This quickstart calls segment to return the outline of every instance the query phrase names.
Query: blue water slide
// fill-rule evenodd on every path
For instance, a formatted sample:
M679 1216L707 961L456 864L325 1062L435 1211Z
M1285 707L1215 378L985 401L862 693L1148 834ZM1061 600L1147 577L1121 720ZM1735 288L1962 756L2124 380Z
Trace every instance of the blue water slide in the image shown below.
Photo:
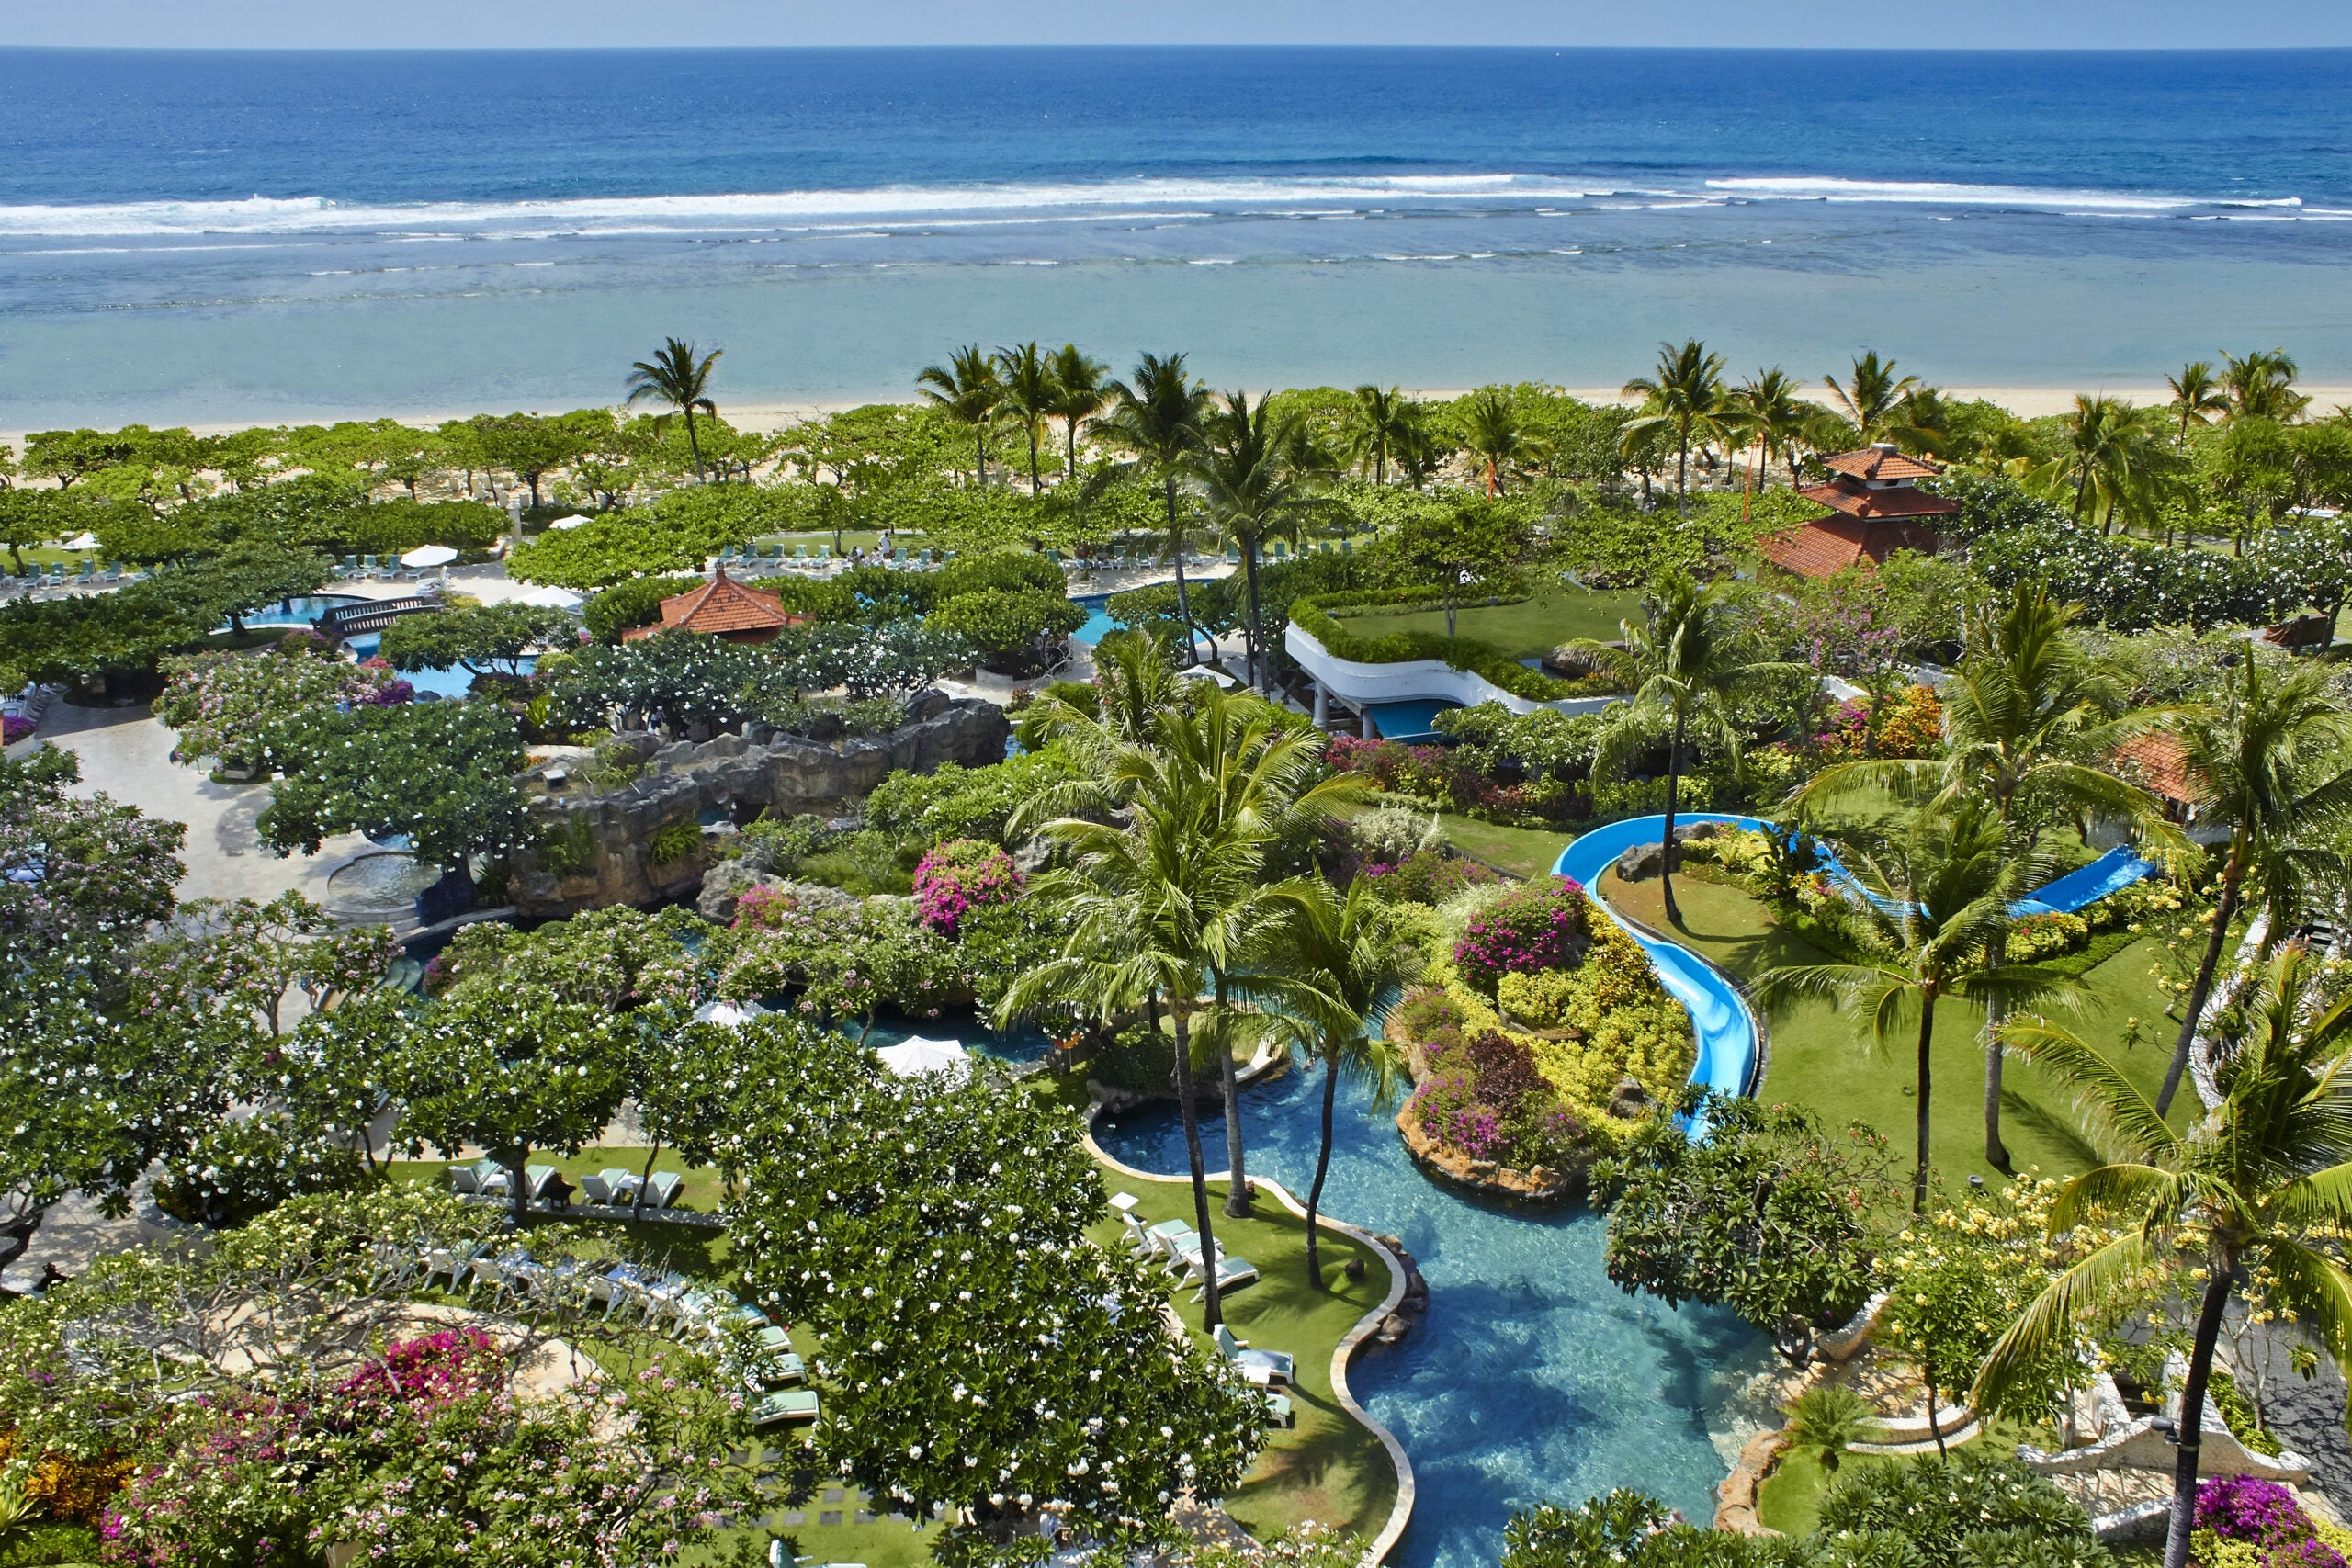
M1755 1021L1741 995L1726 977L1686 947L1651 937L1623 919L1595 893L1595 900L1645 949L1666 988L1687 1007L1692 1020L1699 1050L1690 1081L1724 1094L1750 1092L1758 1066L1759 1043ZM2120 847L2047 886L2011 908L2014 915L2074 912L2153 873L2156 868ZM1589 890L1628 848L1662 841L1665 818L1657 814L1607 825L1582 835L1565 848L1554 864L1554 874L1571 877ZM1696 812L1677 814L1677 825L1717 823L1774 833L1786 830L1761 818L1731 814ZM1889 908L1883 897L1871 894L1824 851L1827 871L1843 885Z

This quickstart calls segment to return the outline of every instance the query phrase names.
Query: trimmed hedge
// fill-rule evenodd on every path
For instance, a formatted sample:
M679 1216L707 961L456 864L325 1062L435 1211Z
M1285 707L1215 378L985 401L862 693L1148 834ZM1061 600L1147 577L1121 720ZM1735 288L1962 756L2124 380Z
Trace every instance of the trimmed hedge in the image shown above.
M1379 606L1441 607L1442 589L1422 586L1300 597L1290 604L1290 622L1306 631L1335 658L1363 663L1393 663L1431 660L1478 676L1511 694L1535 702L1617 694L1618 683L1604 673L1567 682L1526 667L1476 639L1417 632L1396 632L1378 637L1360 636L1329 613L1332 609ZM1464 598L1470 604L1488 596L1474 591ZM1510 597L1525 597L1523 590Z

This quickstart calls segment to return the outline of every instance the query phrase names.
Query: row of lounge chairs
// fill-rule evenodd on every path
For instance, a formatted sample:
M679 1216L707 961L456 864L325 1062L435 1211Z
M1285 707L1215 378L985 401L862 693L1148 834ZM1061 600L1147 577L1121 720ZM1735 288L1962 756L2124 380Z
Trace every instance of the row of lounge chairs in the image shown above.
M403 567L395 556L346 555L334 571L334 579L344 581L418 581L439 569Z
M628 1264L608 1266L568 1260L548 1265L519 1246L498 1251L481 1242L444 1245L429 1241L411 1249L379 1244L376 1283L432 1288L437 1281L472 1303L488 1292L490 1304L584 1314L600 1307L604 1321L635 1322L649 1331L696 1336L724 1349L731 1344L740 1351L746 1384L760 1395L751 1409L754 1427L815 1419L821 1413L819 1394L807 1387L805 1359L792 1349L788 1330L749 1303L674 1273L657 1273Z
M597 1173L581 1176L577 1190L591 1203L608 1206L635 1207L640 1184L644 1187L646 1207L658 1210L670 1208L683 1190L684 1177L673 1171L655 1171L649 1179L622 1168L607 1168ZM495 1161L485 1159L470 1164L454 1164L447 1168L452 1191L463 1195L512 1198L512 1172ZM533 1165L526 1167L526 1201L568 1201L571 1188L561 1180L561 1172L552 1165Z
M21 578L11 575L0 575L0 595L26 595L66 590L110 588L147 580L148 572L119 562L102 563L92 558L80 561L78 570L62 562L53 562L44 570L37 570Z
M1198 1303L1205 1293L1206 1269L1200 1235L1190 1223L1179 1218L1147 1225L1134 1213L1136 1200L1125 1193L1114 1196L1114 1206L1121 1215L1129 1247L1141 1258L1160 1260L1173 1272L1199 1285L1192 1299ZM1221 1323L1212 1335L1217 1352L1263 1392L1271 1424L1286 1428L1295 1424L1295 1413L1289 1395L1272 1390L1275 1383L1287 1387L1294 1382L1295 1359L1288 1353L1253 1349ZM1227 1255L1218 1247L1216 1267L1220 1294L1259 1280L1259 1271L1245 1259Z

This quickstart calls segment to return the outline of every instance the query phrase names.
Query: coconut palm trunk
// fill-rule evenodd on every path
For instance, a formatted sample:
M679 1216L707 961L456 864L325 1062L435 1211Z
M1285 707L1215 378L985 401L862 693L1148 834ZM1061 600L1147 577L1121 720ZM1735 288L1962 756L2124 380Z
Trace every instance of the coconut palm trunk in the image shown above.
M1217 1051L1221 1091L1224 1099L1229 1192L1223 1210L1229 1217L1243 1218L1251 1214L1250 1190L1246 1177L1244 1134L1242 1131L1238 1076L1232 1051L1220 1037ZM1219 1016L1227 1016L1227 981L1221 975L1215 983Z
M2209 1001L2220 959L2226 945L2230 925L2236 913L2245 870L2245 833L2240 829L2233 832L2211 935L2191 989L2185 1015L2156 1103L2158 1114L2167 1114L2186 1068L2204 1008Z
M1985 1156L1989 1164L2005 1172L2009 1168L2009 1156L2001 1134L2005 1055L2000 1037L2004 1011L1996 1000L1987 1006L1984 1043L1985 1063L1984 1113L1985 1134Z
M1674 892L1672 874L1675 862L1675 838L1680 760L1685 735L1686 719L1683 708L1678 704L1668 750L1661 865L1663 901L1668 922L1678 927L1683 924Z
M2177 1448L2164 1568L2187 1568L2199 1480L2203 1413L2214 1354L2233 1283L2236 1260L2226 1248L2218 1248L2209 1266L2177 1427Z
M1191 1062L1191 1036L1189 1010L1171 1001L1173 1026L1176 1086L1195 1209L1195 1224L1202 1248L1204 1285L1204 1329L1213 1330L1222 1320L1215 1243Z
M1178 532L1175 475L1172 469L1163 474L1164 501L1170 550L1174 562L1178 615L1186 630L1186 652L1188 662L1201 663L1197 648L1196 629L1190 612L1187 584L1184 570L1182 541Z
M1327 1057L1319 1121L1320 1138L1317 1164L1306 1206L1306 1258L1309 1283L1318 1290L1324 1287L1318 1247L1320 1198L1324 1190L1330 1162L1333 1142L1335 1105L1340 1069L1338 1060Z
M1249 621L1248 640L1249 680L1259 690L1268 690L1271 684L1262 669L1265 653L1260 603L1258 559L1259 540L1254 533L1244 539L1242 553Z
M1917 1103L1915 1116L1917 1156L1913 1183L1912 1213L1924 1213L1931 1154L1930 1138L1931 1043L1936 992L1932 986L1925 990L1920 1004L1921 1016L1916 1049ZM1933 1398L1931 1391L1929 1418L1933 1421Z

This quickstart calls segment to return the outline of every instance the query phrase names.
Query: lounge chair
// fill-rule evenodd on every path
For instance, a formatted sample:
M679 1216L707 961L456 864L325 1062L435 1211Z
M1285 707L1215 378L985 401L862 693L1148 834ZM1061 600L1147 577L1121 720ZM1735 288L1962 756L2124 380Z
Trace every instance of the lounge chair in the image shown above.
M763 1383L786 1383L804 1381L807 1375L804 1359L792 1349L787 1331L780 1326L769 1325L759 1330L757 1335L758 1355L753 1371Z
M1238 1367L1254 1382L1262 1386L1271 1381L1288 1384L1294 1381L1295 1358L1287 1353L1250 1349L1245 1341L1238 1340L1227 1325L1219 1323L1213 1337L1217 1348L1224 1359Z
M753 1405L750 1413L752 1426L755 1428L795 1421L814 1421L820 1415L819 1394L809 1390L785 1390L766 1394Z
M611 1195L609 1201L616 1204L627 1205L633 1203L640 1179L638 1173L620 1168L604 1168L597 1175Z
M1240 553L1238 547L1228 546L1225 552L1226 564L1232 567L1238 567L1241 563Z
M1246 1259L1231 1256L1220 1256L1216 1264L1219 1295L1260 1279L1259 1270ZM1200 1282L1192 1298L1196 1303L1205 1296L1206 1283L1198 1253L1186 1263L1186 1278Z
M1269 1426L1284 1430L1295 1426L1295 1414L1291 1399L1283 1394L1269 1392L1263 1395L1266 1405Z
M559 1168L551 1165L533 1165L526 1168L526 1192L529 1201L537 1201L546 1198L550 1189L560 1175Z
M611 1206L616 1201L608 1184L600 1174L583 1174L579 1179L580 1188L583 1198L590 1203L604 1206Z
M480 1190L476 1168L470 1165L452 1165L447 1169L451 1192L461 1195L477 1194Z
M684 1178L681 1174L664 1171L656 1171L646 1184L646 1196L649 1206L657 1209L668 1209L683 1190Z
M1198 1234L1187 1221L1171 1219L1147 1227L1145 1233L1148 1240L1148 1254L1165 1258L1171 1269L1182 1267L1184 1255L1188 1252L1197 1256L1199 1246Z
M511 1174L506 1168L489 1159L484 1159L475 1164L476 1191L483 1195L512 1196Z

